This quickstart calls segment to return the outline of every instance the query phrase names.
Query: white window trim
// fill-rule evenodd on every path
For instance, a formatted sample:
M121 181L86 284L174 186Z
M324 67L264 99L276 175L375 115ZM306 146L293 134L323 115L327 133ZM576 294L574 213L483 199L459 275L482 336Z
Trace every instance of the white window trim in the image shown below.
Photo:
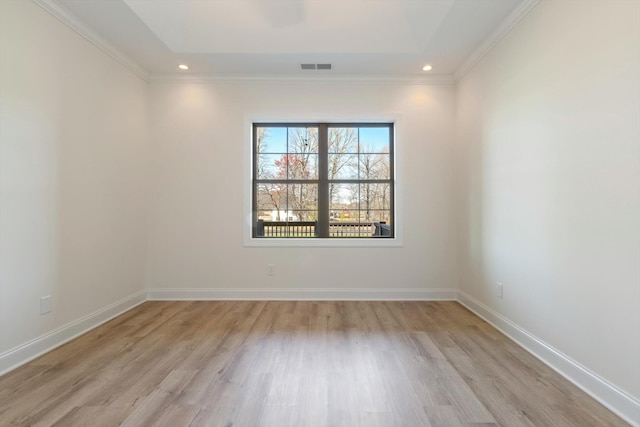
M397 114L365 115L344 115L332 116L312 114L280 115L255 113L246 115L244 125L243 176L243 246L248 247L381 247L403 247L403 182L402 178L403 152L402 146L404 142L402 131L401 115ZM389 238L273 238L252 238L252 177L253 147L253 123L309 123L311 122L342 123L371 123L390 122L394 124L394 148L395 174L394 181L395 185L394 216L394 238Z

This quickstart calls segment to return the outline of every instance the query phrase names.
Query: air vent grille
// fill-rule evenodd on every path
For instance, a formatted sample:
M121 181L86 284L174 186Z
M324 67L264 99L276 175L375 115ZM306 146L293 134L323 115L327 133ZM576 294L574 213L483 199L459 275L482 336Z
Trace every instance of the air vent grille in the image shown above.
M328 63L316 64L308 63L306 63L301 64L301 70L332 70L332 64Z

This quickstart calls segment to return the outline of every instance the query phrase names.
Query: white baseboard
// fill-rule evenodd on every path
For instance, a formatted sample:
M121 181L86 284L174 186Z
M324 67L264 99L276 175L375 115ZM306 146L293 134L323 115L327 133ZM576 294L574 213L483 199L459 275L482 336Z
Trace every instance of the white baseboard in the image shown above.
M371 301L383 300L387 301L412 300L446 300L455 301L457 297L457 291L452 289L363 289L359 288L347 289L275 289L149 289L148 294L148 300L307 300L348 300Z
M78 320L68 324L19 346L0 354L0 376L50 351L87 332L131 309L147 300L147 291L145 290L125 298Z
M526 350L585 392L622 418L633 426L640 427L640 401L629 395L533 335L473 297L459 290L457 301L499 330Z
M20 346L0 354L0 376L77 337L148 300L329 300L390 301L436 301L440 300L457 301L491 324L526 350L632 425L640 427L640 401L616 387L503 316L464 292L450 289L414 289L408 288L374 289L166 289L158 288L140 292L117 302L98 311Z

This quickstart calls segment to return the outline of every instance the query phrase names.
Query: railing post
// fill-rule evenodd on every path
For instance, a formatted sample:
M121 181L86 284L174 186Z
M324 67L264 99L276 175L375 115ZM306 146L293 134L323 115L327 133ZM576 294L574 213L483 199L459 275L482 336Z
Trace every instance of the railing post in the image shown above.
M256 235L258 237L264 237L264 220L260 219L259 218L257 222Z

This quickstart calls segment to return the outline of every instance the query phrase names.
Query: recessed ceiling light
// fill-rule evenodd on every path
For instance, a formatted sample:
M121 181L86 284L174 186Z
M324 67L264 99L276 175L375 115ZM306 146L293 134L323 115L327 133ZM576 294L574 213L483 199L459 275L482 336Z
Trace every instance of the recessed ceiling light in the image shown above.
M188 70L189 68L189 66L185 64L179 64L178 67L179 69L184 70Z
M433 67L430 65L426 65L421 69L424 71L428 71L432 70Z

